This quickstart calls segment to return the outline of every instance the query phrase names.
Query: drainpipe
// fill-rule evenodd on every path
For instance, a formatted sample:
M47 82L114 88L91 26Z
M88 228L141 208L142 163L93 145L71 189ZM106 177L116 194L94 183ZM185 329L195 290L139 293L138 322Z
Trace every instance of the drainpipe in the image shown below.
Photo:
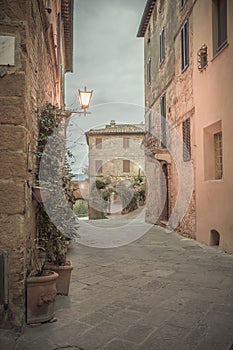
M6 310L8 307L9 302L8 291L8 253L7 251L3 251L3 258L4 274L3 279L4 277L4 301L3 299L4 305L4 309Z

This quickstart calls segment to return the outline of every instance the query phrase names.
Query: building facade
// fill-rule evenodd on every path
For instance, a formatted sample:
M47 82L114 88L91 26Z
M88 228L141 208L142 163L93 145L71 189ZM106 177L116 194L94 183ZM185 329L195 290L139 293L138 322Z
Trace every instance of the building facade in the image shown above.
M231 94L233 87L232 75L233 71L233 4L231 0L209 1L199 1L195 5L193 11L193 33L193 44L196 62L193 77L193 84L195 107L195 120L196 166L196 220L197 224L196 235L199 241L212 245L217 245L225 251L233 253L233 226L232 221L233 195L233 183L232 179L233 161L231 154L233 145L232 137L233 127L232 115L233 105Z
M38 111L49 103L64 109L64 73L72 71L72 60L73 38L72 34L73 12L73 0L9 1L2 0L0 4L0 98L1 105L0 116L0 135L1 140L0 151L1 162L0 179L0 253L5 252L4 256L8 256L7 271L8 288L3 295L2 278L0 285L0 327L15 327L20 328L25 322L25 280L30 266L29 253L31 242L36 238L36 218L37 204L32 195L32 189L36 164L34 153L37 145L38 127Z
M89 149L89 180L91 185L97 180L105 180L107 179L111 181L112 185L116 185L120 180L129 180L133 177L139 175L144 175L144 168L145 164L143 147L141 146L144 134L144 124L137 125L129 124L117 124L113 119L110 124L106 125L105 128L99 129L91 129L86 134L86 138Z
M100 129L91 129L86 134L86 138L89 149L89 182L90 186L89 211L89 219L102 219L107 214L118 212L125 213L127 205L131 205L131 210L133 205L130 200L133 198L133 190L131 188L136 179L140 179L142 188L145 183L145 157L142 145L144 134L144 124L116 124L115 120L112 120L111 123ZM103 181L106 185L107 192L110 188L112 192L111 197L106 198L105 200L101 199L99 195L96 196L96 189L99 180L100 187ZM117 194L113 195L114 190ZM136 210L136 203L134 208Z
M145 67L145 82L146 128L145 147L147 155L146 169L149 192L147 221L169 223L173 227L207 244L216 245L229 252L233 252L233 233L230 215L232 204L232 186L230 178L231 160L228 155L232 144L229 136L232 129L230 117L231 103L228 95L233 85L230 78L233 67L231 46L233 31L232 27L233 5L231 1L223 0L178 0L174 1L162 0L148 0L145 9L138 32L138 37L144 37ZM157 205L156 198L161 197L161 193L166 197L160 204L160 214L155 213ZM152 190L156 181L157 191Z

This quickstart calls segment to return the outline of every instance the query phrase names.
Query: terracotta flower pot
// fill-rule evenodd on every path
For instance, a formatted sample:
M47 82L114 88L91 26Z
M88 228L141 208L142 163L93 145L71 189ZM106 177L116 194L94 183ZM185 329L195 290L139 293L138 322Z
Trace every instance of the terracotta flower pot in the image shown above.
M57 294L66 295L70 294L69 293L69 289L71 276L71 272L73 269L72 261L68 260L66 265L62 266L52 265L47 265L47 267L51 270L56 272L59 276L56 282Z
M57 291L56 290L56 281L59 275L55 272L51 271L50 274L43 276L32 276L27 278L27 324L35 323L39 323L51 320L54 316L54 307L56 296Z

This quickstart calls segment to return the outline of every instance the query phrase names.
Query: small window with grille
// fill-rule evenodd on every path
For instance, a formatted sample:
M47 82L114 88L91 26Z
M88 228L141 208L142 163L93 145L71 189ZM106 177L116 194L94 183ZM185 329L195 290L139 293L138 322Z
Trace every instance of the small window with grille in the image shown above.
M203 142L204 160L204 177L205 181L212 180L223 180L223 148L222 146L223 142L222 125L222 121L220 120L203 129L204 143Z
M184 121L183 121L182 125L183 139L183 161L190 161L191 157L191 143L190 126L190 118L189 118Z
M222 153L222 133L221 131L219 132L214 134L214 144L215 162L215 179L222 179L223 173Z

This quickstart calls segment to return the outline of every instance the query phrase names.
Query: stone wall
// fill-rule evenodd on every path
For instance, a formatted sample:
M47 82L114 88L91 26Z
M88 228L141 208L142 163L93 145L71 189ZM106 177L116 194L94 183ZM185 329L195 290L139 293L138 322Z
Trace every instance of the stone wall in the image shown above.
M56 85L58 81L54 43L51 38L51 28L42 2L32 1L13 1L1 0L0 23L1 27L0 34L7 40L8 36L15 38L14 59L14 65L0 65L0 140L0 159L1 163L0 178L0 252L6 250L9 255L9 304L6 310L0 305L0 327L21 327L25 321L25 280L30 263L28 251L32 245L36 232L36 209L37 205L32 196L32 187L35 169L35 161L34 152L36 148L37 128L37 111L48 102L55 104L60 104L60 100L57 96Z
M175 147L181 152L179 156L182 160L182 122L189 117L191 121L191 157L190 164L192 168L195 164L195 160L194 119L195 112L193 94L193 66L195 58L193 54L193 23L192 10L194 1L191 0L187 1L183 10L180 9L178 1L158 0L155 4L145 35L144 44L145 56L145 79L148 59L151 57L152 71L151 84L147 84L146 78L145 81L145 96L146 106L152 113L152 126L151 128L153 136L158 136L154 133L160 129L161 120L160 111L160 100L161 96L166 95L166 120L171 131L179 141L180 145ZM159 220L159 211L163 212L164 196L164 176L162 172L163 163L167 165L168 173L168 183L167 187L168 195L168 217L173 213L181 186L181 179L178 177L177 166L179 166L175 155L177 151L169 144L169 132L167 132L168 144L168 152L159 149L157 140L155 146L146 147L151 156L146 163L146 172L148 183L147 214L147 221L155 223ZM191 191L191 198L190 203L186 205L187 209L186 213L178 224L178 229L189 234L194 237L196 232L195 191ZM181 72L181 44L180 29L187 17L189 20L189 66L185 71ZM160 42L160 33L164 27L165 33L165 60L161 63L159 62ZM193 170L193 182L192 187L195 188L194 167ZM148 129L148 111L145 123Z

